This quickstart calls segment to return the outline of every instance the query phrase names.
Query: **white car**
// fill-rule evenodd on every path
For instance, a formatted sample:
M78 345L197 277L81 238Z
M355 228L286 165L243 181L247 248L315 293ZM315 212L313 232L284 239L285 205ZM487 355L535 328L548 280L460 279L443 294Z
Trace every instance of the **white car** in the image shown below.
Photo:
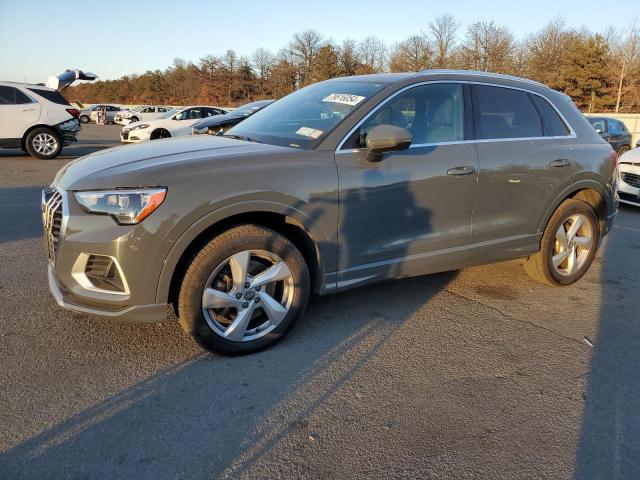
M122 125L127 125L134 122L143 121L154 119L159 117L171 110L171 107L146 105L141 105L134 108L116 113L114 117L114 123Z
M77 70L69 70L56 77L50 77L46 86L13 82L0 82L0 148L19 148L40 159L52 159L59 155L63 147L76 141L76 136L81 127L78 118L80 111L69 104L59 91L79 79L86 80L94 80L97 76Z
M124 143L136 143L156 139L190 135L192 126L200 120L212 116L226 113L225 109L219 107L207 106L191 106L179 109L171 110L159 118L147 121L141 121L129 124L128 126L123 127L121 134L121 141Z
M617 189L620 202L626 203L631 205L640 206L640 149L636 148L626 152L619 158Z

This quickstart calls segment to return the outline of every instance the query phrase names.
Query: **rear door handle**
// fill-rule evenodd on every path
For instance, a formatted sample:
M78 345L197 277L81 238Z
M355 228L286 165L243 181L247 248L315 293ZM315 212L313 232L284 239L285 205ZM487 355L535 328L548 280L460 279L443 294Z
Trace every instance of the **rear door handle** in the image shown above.
M470 175L474 173L475 173L476 169L474 167L470 166L460 166L449 169L447 172L447 175L455 176Z
M550 167L566 167L571 165L571 161L564 159L558 159L550 162Z

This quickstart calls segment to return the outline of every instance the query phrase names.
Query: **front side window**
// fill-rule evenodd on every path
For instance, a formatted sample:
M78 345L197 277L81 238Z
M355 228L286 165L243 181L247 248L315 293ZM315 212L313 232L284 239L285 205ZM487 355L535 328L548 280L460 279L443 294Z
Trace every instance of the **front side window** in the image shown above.
M386 83L368 81L330 80L305 87L277 101L265 109L260 110L225 133L225 135L248 139L263 143L307 149L311 149L321 141L358 107L385 87Z
M202 110L199 108L192 108L184 111L176 115L175 119L178 120L191 120L198 119L202 118Z
M542 120L527 92L508 88L484 85L472 85L476 130L476 139L501 139L543 137L543 132Z
M434 83L429 85L416 86L398 95L384 104L369 117L349 138L343 145L342 149L361 148L366 147L366 138L368 133L373 127L384 124L392 125L404 128L410 131L413 145L427 144L460 141L464 139L464 96L461 84Z

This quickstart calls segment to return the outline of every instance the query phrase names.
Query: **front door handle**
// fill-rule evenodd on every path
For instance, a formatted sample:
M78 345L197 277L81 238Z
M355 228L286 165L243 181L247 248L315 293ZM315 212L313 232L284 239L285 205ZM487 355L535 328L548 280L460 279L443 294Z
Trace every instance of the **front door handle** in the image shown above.
M476 169L474 167L470 166L460 166L449 169L447 172L447 175L455 176L470 175L474 173L475 173Z
M566 167L571 165L571 161L564 159L558 159L550 162L550 167Z
M22 108L21 111L32 111L36 109L33 108Z

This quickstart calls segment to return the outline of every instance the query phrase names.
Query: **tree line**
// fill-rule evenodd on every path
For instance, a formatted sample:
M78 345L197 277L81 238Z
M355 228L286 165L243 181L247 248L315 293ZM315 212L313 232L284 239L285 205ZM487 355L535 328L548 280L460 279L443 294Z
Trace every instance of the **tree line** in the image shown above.
M480 21L463 28L452 15L443 15L429 22L423 30L391 46L374 35L358 40L349 38L338 44L315 30L309 29L294 34L290 42L276 53L260 47L249 56L238 55L234 50L227 50L222 56L208 55L196 62L176 58L170 67L137 75L126 75L119 79L82 84L68 89L66 95L69 100L79 100L86 103L164 104L173 105L203 104L233 106L263 98L280 98L303 86L334 77L385 72L398 72L453 68L496 72L531 78L568 94L582 111L640 112L640 31L635 21L623 29L609 28L601 33L569 26L563 18L556 18L538 31L519 39L507 28L490 21Z

